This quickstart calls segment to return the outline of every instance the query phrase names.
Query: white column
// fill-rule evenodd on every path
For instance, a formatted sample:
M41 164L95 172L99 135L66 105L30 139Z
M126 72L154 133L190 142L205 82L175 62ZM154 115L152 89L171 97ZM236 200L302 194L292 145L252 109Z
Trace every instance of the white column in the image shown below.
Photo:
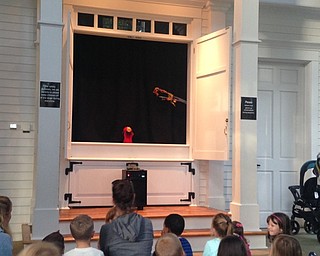
M46 105L54 93L60 92L60 100L61 98L61 67L62 45L62 0L38 0L38 74L37 89L38 99L38 128L37 147L35 165L34 204L34 210L32 223L33 227L33 239L41 239L46 235L59 229L59 210L58 206L59 176L60 146L60 123L61 101L58 107L54 107ZM49 90L44 103L40 104L40 92L44 97L44 90L40 91L40 82L55 83L53 87L60 90ZM56 104L60 101L58 96L54 100Z
M259 0L234 0L234 61L233 108L233 140L232 173L232 201L230 207L233 219L241 221L244 225L246 231L255 231L259 230L259 208L257 202L257 164L256 160L257 148L257 120L241 119L241 97L257 97L258 44L258 26Z

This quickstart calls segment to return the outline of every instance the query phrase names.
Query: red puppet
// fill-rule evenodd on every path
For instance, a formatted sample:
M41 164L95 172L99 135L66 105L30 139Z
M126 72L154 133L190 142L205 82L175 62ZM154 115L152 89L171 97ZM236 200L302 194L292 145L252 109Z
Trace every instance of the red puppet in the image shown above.
M123 128L123 134L124 138L123 142L126 143L132 143L132 139L134 135L132 128L128 126L127 126Z

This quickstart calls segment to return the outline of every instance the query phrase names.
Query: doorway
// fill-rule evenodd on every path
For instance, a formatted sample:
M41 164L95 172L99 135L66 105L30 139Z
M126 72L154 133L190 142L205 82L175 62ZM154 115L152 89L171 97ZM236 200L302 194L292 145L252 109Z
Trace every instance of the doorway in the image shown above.
M266 227L266 218L273 212L279 211L284 212L291 216L291 209L293 201L293 197L288 188L289 185L298 184L299 170L304 161L305 143L303 140L305 131L304 98L304 66L296 64L274 63L263 62L259 64L258 87L258 112L257 135L258 148L257 149L257 175L258 201L260 209L260 227Z

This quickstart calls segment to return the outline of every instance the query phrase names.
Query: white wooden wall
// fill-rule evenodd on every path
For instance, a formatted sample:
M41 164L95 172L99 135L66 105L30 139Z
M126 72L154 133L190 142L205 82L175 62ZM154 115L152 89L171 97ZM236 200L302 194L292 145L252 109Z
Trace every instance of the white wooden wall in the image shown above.
M319 9L309 9L293 7L265 5L260 3L259 28L259 38L261 42L259 47L267 47L271 43L274 51L279 51L278 60L283 54L283 61L298 60L302 61L308 59L307 52L315 52L318 54L314 58L319 64L320 34L320 26ZM307 144L305 160L314 159L320 150L320 145L319 141L320 135L320 131L318 128L320 124L320 120L319 105L313 107L313 110L309 118L309 137L303 142ZM228 210L232 197L232 170L231 161L224 161L224 194L226 202L226 210ZM226 23L229 26L233 24L233 13L232 9L227 12ZM284 50L281 53L281 48L285 49L288 53L300 52L295 56L287 56ZM316 79L315 83L319 85L319 78L306 77L309 80ZM317 99L319 98L319 91L315 91L316 95L311 96ZM204 21L209 13L204 12ZM270 59L275 54L270 51ZM230 123L230 133L232 133L232 123ZM306 54L301 54L300 50L306 52ZM232 156L232 152L230 152L230 160ZM204 172L201 177L205 176ZM203 26L207 23L203 22ZM307 101L311 101L310 97ZM320 74L320 65L319 72Z
M276 60L283 59L288 61L304 63L306 68L305 82L307 88L305 92L307 127L307 135L303 142L306 146L305 161L315 158L320 149L319 138L319 83L319 59L320 37L320 26L319 9L294 8L282 7L276 7L268 5L261 5L260 12L259 37L261 41L259 58L261 54L265 58L269 56ZM309 66L314 66L313 77L310 74Z
M11 225L14 240L21 240L21 224L30 222L34 161L34 140L36 132L35 118L36 100L36 51L34 43L36 39L36 0L1 0L0 5L0 194L7 195L12 199L14 205ZM311 49L320 48L320 19L317 10L282 8L261 5L259 31L262 44L270 39L282 42L290 41L292 46L297 42L305 49ZM206 197L208 170L206 161L200 161L201 170L200 179L200 204L207 205ZM227 209L231 198L231 166L229 162L225 162L225 196ZM316 120L316 127L312 128L316 130L313 140L315 145L311 145L310 158L319 148L318 138L320 138L319 125L319 111L315 111L310 119ZM10 123L17 124L17 130L9 130ZM227 23L232 24L232 13L229 13ZM204 12L203 28L206 26L206 13Z
M29 223L30 219L30 210L33 185L34 153L35 123L35 106L36 52L34 43L36 31L36 0L1 0L0 3L0 194L8 196L13 200L13 215L10 223L14 240L21 240L21 223ZM10 124L17 124L17 129L10 129Z

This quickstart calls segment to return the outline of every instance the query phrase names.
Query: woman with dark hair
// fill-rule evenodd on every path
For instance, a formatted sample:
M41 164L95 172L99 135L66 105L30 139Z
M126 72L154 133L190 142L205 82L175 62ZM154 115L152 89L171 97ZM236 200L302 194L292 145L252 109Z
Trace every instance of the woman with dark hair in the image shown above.
M278 236L280 234L286 234L291 235L291 223L290 219L285 213L279 212L275 212L267 217L268 231L268 238L270 242L271 244L277 235Z
M135 198L134 190L132 182L128 180L117 180L112 183L112 193L114 205L112 209L112 214L109 214L107 223L102 226L100 231L99 248L103 251L105 256L150 256L153 243L153 231L152 222L148 219L141 216L133 211L134 198Z
M13 247L11 233L9 228L9 224L11 217L12 207L12 203L10 199L6 196L0 196L0 255L3 256L12 256L13 251Z
M244 242L240 236L236 235L228 235L222 239L219 245L217 256L248 256L247 252L247 248Z

